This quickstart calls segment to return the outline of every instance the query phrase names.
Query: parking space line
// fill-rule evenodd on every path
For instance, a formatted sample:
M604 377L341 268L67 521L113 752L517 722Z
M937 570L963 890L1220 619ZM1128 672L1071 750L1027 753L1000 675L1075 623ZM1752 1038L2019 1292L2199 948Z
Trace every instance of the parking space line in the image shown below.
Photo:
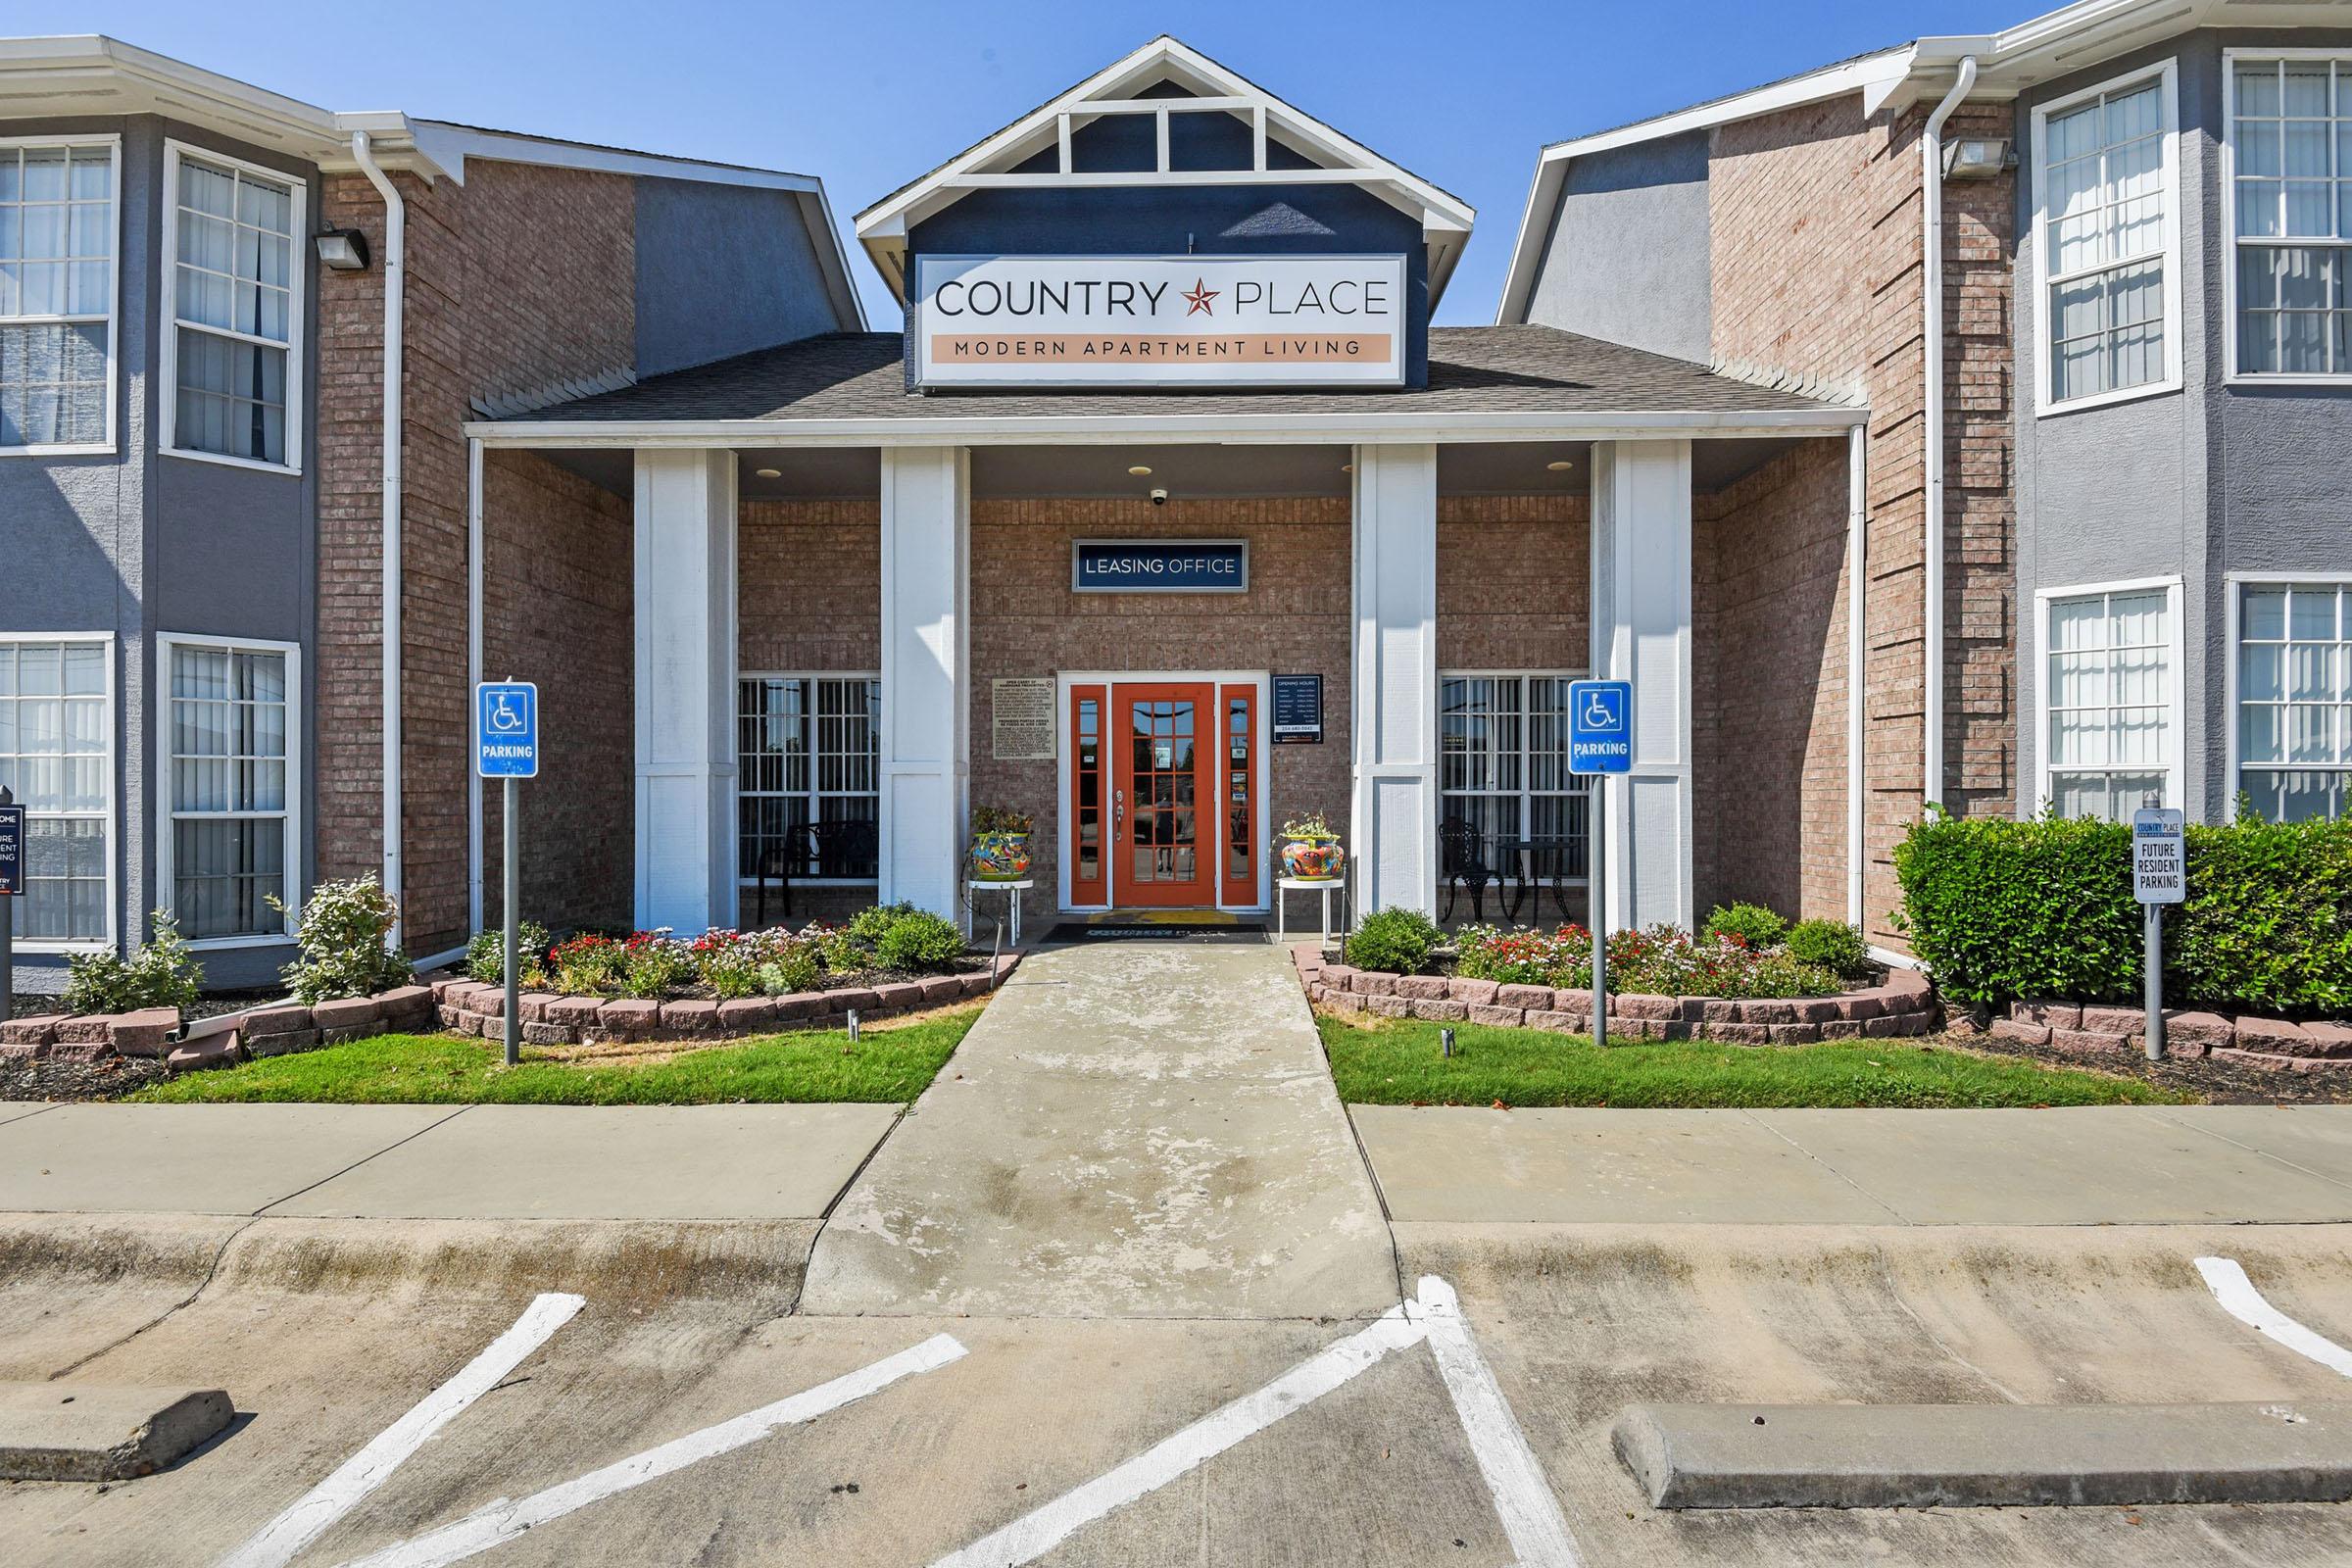
M1513 1550L1517 1568L1580 1568L1582 1560L1555 1496L1508 1402L1475 1344L1452 1288L1434 1276L1423 1276L1410 1315L1426 1324L1430 1347Z
M272 1519L220 1563L220 1568L281 1568L376 1488L446 1424L500 1382L584 1306L584 1297L549 1292L538 1296L514 1323L457 1374L451 1377L311 1491Z
M455 1523L355 1560L344 1568L444 1568L593 1503L764 1438L779 1427L806 1422L877 1392L895 1382L950 1364L967 1352L952 1336L940 1335L850 1374L646 1450L516 1501L501 1497Z
M1104 1474L1057 1497L971 1544L937 1560L931 1568L1012 1568L1035 1560L1089 1523L1158 1489L1356 1377L1394 1351L1425 1339L1427 1326L1408 1318L1400 1305L1357 1333L1331 1346L1259 1390L1227 1404Z
M2346 1377L2352 1379L2352 1352L2275 1308L2254 1287L2241 1265L2231 1258L2206 1256L2193 1259L2197 1269L2222 1308L2272 1340Z

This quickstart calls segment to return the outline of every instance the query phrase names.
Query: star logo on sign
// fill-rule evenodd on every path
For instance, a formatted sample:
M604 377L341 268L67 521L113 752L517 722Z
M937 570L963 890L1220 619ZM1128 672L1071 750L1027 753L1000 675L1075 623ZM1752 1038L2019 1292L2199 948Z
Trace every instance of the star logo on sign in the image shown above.
M1204 285L1204 278L1197 278L1195 289L1179 296L1189 302L1187 316L1197 313L1214 314L1210 303L1221 291L1207 290Z

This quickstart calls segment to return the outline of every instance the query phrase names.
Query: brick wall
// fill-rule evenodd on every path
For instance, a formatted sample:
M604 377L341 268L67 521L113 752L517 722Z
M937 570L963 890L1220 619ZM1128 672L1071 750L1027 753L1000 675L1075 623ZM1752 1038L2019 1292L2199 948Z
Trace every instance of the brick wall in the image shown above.
M1523 497L1440 497L1438 539L1438 662L1441 669L1586 668L1590 661L1590 585L1589 498L1580 494Z
M435 953L466 938L467 742L466 450L462 429L472 397L527 389L630 365L634 338L633 187L625 176L475 162L464 186L395 175L408 207L403 462L403 726L405 934L412 953ZM381 866L379 445L382 268L321 275L319 314L320 579L318 684L320 724L318 849L321 877L350 876ZM321 224L364 229L377 258L383 255L383 205L364 177L348 173L323 181Z
M531 453L487 452L484 459L484 674L491 679L530 679L539 685L542 712L542 774L521 784L522 914L554 927L627 927L632 919L634 865L633 564L630 503ZM484 787L485 925L503 921L501 863L503 789L491 782Z
M1864 119L1856 96L1719 127L1709 161L1714 362L1742 377L1869 403L1866 695L1866 929L1876 941L1899 946L1886 916L1900 902L1891 867L1891 848L1928 799L1921 768L1925 697L1923 388L1920 137L1925 109ZM2013 704L2014 569L2004 487L2010 371L2004 324L2011 179L1947 186L1947 779L1938 793L1958 809L2004 812L2014 797L2007 720ZM1965 128L1989 129L2009 113L1990 110L1962 119Z
M1693 548L1693 857L1695 906L1699 912L1736 901L1761 902L1789 916L1845 918L1848 637L1846 583L1847 452L1843 441L1809 440L1715 494L1696 497Z
M738 536L738 667L745 672L805 673L879 672L880 666L880 527L878 499L830 501L751 501L740 505Z

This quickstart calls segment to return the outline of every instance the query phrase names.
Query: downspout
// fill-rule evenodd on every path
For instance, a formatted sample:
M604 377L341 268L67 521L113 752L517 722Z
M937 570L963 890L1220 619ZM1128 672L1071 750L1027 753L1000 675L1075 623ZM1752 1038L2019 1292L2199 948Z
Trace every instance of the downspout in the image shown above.
M1978 59L1973 53L1960 59L1955 82L1927 120L1923 137L1923 340L1926 365L1924 396L1925 569L1923 806L1939 803L1944 789L1944 727L1945 684L1943 659L1945 621L1943 376L1942 127L1972 89L1978 76Z
M1866 899L1866 721L1865 699L1867 616L1867 423L1856 423L1848 432L1849 506L1846 567L1848 578L1846 858L1847 861L1847 921L1862 929Z
M386 214L383 266L384 313L382 355L381 553L382 821L382 886L396 904L403 897L402 672L403 530L402 408L405 257L405 202L373 157L368 133L355 130L351 141L354 160L383 200ZM394 926L390 940L396 953L404 947L404 920Z

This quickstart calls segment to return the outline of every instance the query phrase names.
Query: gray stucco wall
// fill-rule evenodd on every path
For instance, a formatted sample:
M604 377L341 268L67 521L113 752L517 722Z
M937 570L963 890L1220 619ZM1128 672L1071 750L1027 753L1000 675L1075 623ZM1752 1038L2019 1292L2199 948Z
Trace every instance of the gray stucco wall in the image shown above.
M636 263L636 369L641 377L661 374L838 327L812 237L795 193L663 178L639 177L635 182Z
M1575 158L1570 163L1529 298L1527 320L1700 363L1708 361L1711 341L1710 228L1708 207L1708 132L1701 130Z
M2042 648L2035 596L2082 585L2177 575L2182 583L2183 803L2193 817L2220 821L2232 809L2237 785L2229 770L2229 571L2352 570L2352 488L2344 483L2343 454L2352 438L2352 388L2293 388L2228 382L2224 345L2230 330L2223 270L2235 260L2222 171L2224 48L2352 47L2352 32L2311 29L2236 33L2210 29L2187 33L2038 88L2019 100L2016 477L2020 613L2020 809L2040 806ZM2174 61L2178 95L2181 278L2181 387L2098 407L2040 414L2042 305L2034 224L2037 204L2031 126L2035 108L2169 61Z
M101 456L0 456L0 515L24 542L24 570L0 574L0 631L109 632L115 640L115 927L118 938L134 943L145 935L145 913L163 900L155 884L159 719L155 637L165 632L297 642L308 686L313 659L316 566L315 417L303 418L302 472L286 475L158 454L163 390L156 380L164 297L159 266L166 138L285 172L309 185L309 220L314 227L318 192L314 169L153 116L111 119L7 122L0 134L116 134L122 138L115 452ZM292 951L282 944L203 954L209 984L230 988L269 981ZM62 983L64 959L29 956L20 959L19 985L41 990ZM315 272L307 240L295 250L306 270L306 321L316 323ZM315 329L307 332L302 400L312 403L317 376ZM300 877L307 887L314 859L307 832L299 848ZM312 818L311 780L304 767L302 818ZM305 711L303 756L315 755L311 718Z

